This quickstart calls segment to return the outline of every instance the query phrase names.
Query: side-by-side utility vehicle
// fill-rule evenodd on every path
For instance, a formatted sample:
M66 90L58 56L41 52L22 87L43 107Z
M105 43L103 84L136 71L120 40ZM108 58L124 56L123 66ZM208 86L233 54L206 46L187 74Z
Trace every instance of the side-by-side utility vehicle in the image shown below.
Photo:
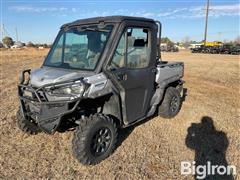
M62 26L45 60L40 68L33 70L23 70L18 87L18 94L20 102L20 108L17 113L17 117L19 128L26 133L33 134L43 131L52 135L55 131L72 130L76 130L72 141L73 153L79 162L89 165L98 163L109 156L114 150L117 140L118 129L127 127L154 115L158 113L159 116L166 118L171 118L177 115L181 106L181 95L183 87L183 79L184 66L182 62L169 62L161 60L160 51L161 27L160 22L145 18L121 16L113 16L109 17L101 17L78 20Z

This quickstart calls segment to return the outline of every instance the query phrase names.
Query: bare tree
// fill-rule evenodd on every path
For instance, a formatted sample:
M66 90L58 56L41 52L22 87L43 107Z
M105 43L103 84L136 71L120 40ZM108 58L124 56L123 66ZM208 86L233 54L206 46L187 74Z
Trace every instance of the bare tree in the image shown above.
M187 36L182 39L182 43L185 48L188 48L190 46L191 42L190 38L191 37Z
M237 36L234 41L234 44L240 44L240 36Z

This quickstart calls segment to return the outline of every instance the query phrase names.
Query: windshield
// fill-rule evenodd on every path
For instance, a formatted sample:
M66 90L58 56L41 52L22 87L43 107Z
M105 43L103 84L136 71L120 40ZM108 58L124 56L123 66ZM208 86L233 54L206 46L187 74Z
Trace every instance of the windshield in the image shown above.
M67 31L62 30L56 40L45 61L43 65L46 66L57 67L71 69L94 70L104 49L113 26L111 25L107 25L100 28L97 26L84 26L76 27L66 30Z

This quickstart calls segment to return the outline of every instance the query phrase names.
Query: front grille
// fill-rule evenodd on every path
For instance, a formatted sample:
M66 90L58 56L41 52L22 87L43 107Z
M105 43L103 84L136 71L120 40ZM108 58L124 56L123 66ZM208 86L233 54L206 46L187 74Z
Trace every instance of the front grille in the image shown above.
M39 114L40 113L40 109L41 109L39 104L32 102L28 103L28 104L30 112L32 112L34 114Z

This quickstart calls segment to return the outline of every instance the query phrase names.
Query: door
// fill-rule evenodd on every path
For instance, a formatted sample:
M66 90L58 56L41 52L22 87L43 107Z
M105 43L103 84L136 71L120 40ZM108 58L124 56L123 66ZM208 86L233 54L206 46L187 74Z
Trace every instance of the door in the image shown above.
M119 85L119 89L122 102L123 117L128 124L146 116L147 113L150 108L150 101L154 91L155 71L154 63L149 63L156 60L150 59L154 56L151 56L151 47L150 30L149 28L133 27L129 27L122 35L114 54L112 61L110 63L108 68Z

